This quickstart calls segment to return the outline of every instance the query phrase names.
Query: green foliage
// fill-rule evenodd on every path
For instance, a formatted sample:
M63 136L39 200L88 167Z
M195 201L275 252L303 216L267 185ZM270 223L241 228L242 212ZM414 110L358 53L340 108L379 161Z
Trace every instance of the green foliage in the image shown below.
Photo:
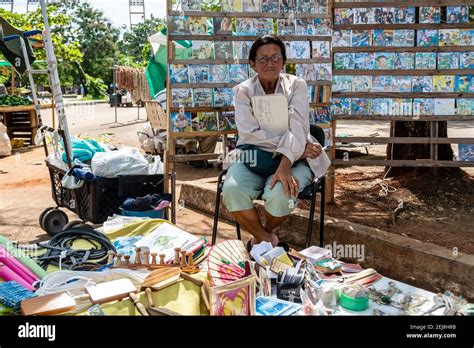
M101 78L94 78L86 74L86 86L88 90L88 94L94 99L102 99L106 94L107 86Z
M32 105L32 101L27 98L21 96L9 95L0 95L0 105L3 106L25 106Z

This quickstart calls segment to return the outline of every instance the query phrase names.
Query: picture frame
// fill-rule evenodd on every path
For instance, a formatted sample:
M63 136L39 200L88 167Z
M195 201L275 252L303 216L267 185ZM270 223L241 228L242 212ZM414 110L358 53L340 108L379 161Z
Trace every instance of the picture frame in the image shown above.
M256 279L255 275L250 275L250 276L218 286L211 287L209 288L210 298L210 316L250 316L255 314L256 286Z

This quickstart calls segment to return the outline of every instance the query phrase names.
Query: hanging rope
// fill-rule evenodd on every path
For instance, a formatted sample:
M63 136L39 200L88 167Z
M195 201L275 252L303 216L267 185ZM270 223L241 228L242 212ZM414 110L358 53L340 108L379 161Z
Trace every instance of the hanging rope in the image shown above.
M386 197L391 192L395 192L396 190L397 189L392 186L391 186L387 183L388 179L377 179L371 182L367 181L360 182L362 183L359 184L363 186L367 189L370 189L376 186L380 186L380 190L378 194L381 197Z

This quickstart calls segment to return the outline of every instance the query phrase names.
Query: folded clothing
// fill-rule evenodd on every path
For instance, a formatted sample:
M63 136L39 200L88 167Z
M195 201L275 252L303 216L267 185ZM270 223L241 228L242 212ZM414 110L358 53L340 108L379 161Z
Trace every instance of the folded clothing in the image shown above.
M131 198L126 199L120 208L124 210L133 211L144 211L155 210L156 207L162 209L168 205L172 198L171 194L162 193L164 194L150 194L143 197ZM164 203L168 201L168 204Z

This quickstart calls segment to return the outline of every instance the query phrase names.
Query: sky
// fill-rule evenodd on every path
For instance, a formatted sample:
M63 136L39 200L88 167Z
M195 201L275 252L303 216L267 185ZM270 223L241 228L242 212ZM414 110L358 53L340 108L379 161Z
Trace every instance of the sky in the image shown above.
M112 20L115 26L121 26L124 24L129 26L130 22L129 17L129 0L88 0L94 7L103 11L106 17ZM155 17L164 18L166 15L166 0L145 0L145 6L146 16L148 19L152 15ZM14 12L26 12L27 0L14 0ZM135 24L136 17L133 18Z

